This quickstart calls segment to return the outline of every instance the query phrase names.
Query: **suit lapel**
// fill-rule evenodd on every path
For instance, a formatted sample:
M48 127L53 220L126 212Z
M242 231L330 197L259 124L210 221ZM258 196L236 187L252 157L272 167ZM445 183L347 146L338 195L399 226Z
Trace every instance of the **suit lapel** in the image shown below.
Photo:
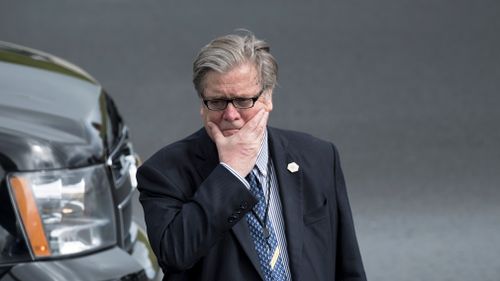
M196 148L198 149L197 154L201 161L196 164L202 181L207 178L212 171L219 163L217 150L215 145L206 132L204 128L203 131L199 132L200 136L200 141ZM248 226L246 219L242 218L238 223L233 226L232 231L238 241L250 260L252 264L258 272L262 279L264 280L264 276L260 268L260 264Z
M213 170L219 162L218 157L216 146L214 142L210 138L206 132L204 127L194 134L194 138L196 138L196 143L192 146L195 150L195 154L199 161L198 160L195 164L201 180L199 184L208 177L208 176Z
M302 202L303 198L302 173L301 169L294 173L291 172L287 169L288 163L295 162L300 165L300 159L293 155L293 151L288 145L287 140L283 138L281 134L274 129L268 127L270 150L279 186L279 192L282 205L289 259L291 272L293 280L299 280L300 262L303 244L303 206Z
M250 232L246 218L242 218L237 224L233 226L232 230L237 239L240 243L245 252L250 259L254 267L258 272L261 278L265 281L264 275L261 269L259 260L254 245L254 243L250 235Z

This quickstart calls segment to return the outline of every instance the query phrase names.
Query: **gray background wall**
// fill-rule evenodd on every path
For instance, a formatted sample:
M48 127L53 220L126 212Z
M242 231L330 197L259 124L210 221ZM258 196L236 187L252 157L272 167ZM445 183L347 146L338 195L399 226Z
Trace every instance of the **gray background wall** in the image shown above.
M190 81L192 60L200 47L216 36L244 27L270 42L274 54L280 63L280 85L274 95L275 108L270 123L275 126L305 131L336 143L341 153L361 249L369 280L500 280L500 132L498 125L500 118L500 2L483 0L472 1L454 0L417 1L406 0L298 1L155 1L109 0L51 1L0 1L0 40L15 42L56 54L81 66L99 79L114 98L130 127L137 151L145 158L164 145L185 136L200 127L199 104Z

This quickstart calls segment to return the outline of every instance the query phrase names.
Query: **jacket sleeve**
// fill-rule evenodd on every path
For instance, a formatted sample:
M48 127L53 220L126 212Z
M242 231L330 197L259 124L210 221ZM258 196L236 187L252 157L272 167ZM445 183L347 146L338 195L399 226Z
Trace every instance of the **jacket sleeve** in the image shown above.
M337 149L332 145L334 153L334 181L338 208L337 215L338 224L336 262L336 276L335 280L350 281L366 281L366 277L356 237L352 215L346 189L346 185L340 163L339 155Z
M167 174L159 171L157 167L146 163L139 168L137 176L140 195L140 201L144 210L148 234L153 249L162 268L167 271L175 272L183 271L190 268L209 251L211 247L245 215L256 203L255 199L240 180L219 163L207 178L197 187L188 186L193 179L185 179L174 173ZM187 190L196 190L189 196Z

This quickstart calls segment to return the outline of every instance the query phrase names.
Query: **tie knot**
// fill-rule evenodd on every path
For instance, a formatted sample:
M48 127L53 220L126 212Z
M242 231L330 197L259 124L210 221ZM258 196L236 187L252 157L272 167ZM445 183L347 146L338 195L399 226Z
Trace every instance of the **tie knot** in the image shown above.
M256 178L255 173L254 175L254 170L253 170L244 178L248 181L250 181L255 178Z
M246 180L247 180L250 186L250 190L253 194L259 200L264 197L263 191L260 183L256 175L257 171L254 169L251 173L246 176Z
M258 180L256 174L254 173L256 173L255 169L251 171L245 178L250 184L250 185L254 185L258 184Z

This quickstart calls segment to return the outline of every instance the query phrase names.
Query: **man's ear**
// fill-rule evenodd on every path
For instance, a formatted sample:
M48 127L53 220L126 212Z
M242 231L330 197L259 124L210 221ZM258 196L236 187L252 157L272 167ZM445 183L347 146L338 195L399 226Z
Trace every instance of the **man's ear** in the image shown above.
M266 92L264 98L265 98L264 103L266 107L265 108L267 112L271 112L273 108L272 95L272 90L266 90Z

